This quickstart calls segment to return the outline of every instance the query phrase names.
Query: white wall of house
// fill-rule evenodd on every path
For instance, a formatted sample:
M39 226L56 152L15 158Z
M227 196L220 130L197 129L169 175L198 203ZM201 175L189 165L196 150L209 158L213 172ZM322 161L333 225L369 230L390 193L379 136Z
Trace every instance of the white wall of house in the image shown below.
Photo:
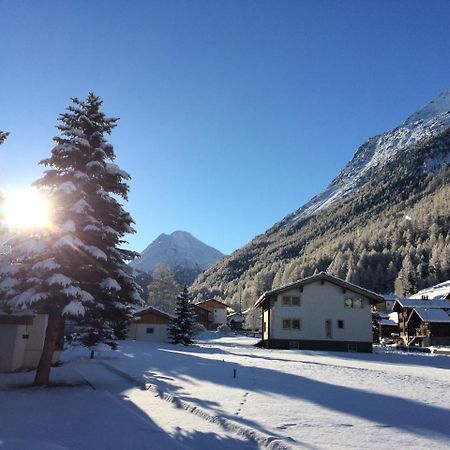
M270 339L315 340L326 340L372 342L371 304L367 298L348 290L344 293L342 288L326 281L323 285L319 280L303 286L303 293L297 288L277 295L277 301L273 303L271 314ZM283 296L300 296L300 306L283 306ZM300 329L283 329L283 319L300 319ZM345 307L345 299L362 299L362 308ZM331 337L327 337L326 324L327 319L331 321ZM343 328L339 328L338 321L343 321Z
M130 339L142 341L165 342L169 342L168 332L169 324L151 324L153 323L143 324L137 323L130 325L128 333L128 338ZM154 332L150 332L151 329Z
M219 325L228 323L227 322L227 310L224 306L224 308L214 308L213 313L213 323Z

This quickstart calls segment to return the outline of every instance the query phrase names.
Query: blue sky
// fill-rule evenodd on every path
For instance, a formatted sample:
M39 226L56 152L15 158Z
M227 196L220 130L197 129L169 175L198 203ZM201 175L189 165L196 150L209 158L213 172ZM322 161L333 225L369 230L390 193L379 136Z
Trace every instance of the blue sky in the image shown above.
M161 233L186 229L205 242L228 254L303 204L332 180L367 138L400 124L408 115L450 87L450 1L235 1L231 0L153 1L40 1L0 0L0 127L13 133L0 152L0 188L13 189L28 185L43 172L36 162L50 154L57 116L69 104L69 96L84 97L90 89L103 98L105 113L122 118L110 139L116 150L119 165L132 175L130 198L127 207L135 219L138 233L129 239L131 248L140 251Z

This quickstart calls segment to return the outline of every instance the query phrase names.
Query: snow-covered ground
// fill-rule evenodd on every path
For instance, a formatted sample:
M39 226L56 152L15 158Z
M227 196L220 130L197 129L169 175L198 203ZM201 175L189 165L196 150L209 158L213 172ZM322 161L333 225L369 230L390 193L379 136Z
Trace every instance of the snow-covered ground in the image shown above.
M7 442L0 449L32 448L12 445L18 440L29 439L59 445L33 448L136 448L238 449L275 448L415 448L450 448L450 357L429 355L381 353L375 354L357 354L303 351L264 350L253 347L254 339L242 337L225 337L210 332L198 345L190 347L131 341L121 343L119 351L106 353L93 362L69 352L65 356L71 361L55 371L57 377L72 380L88 380L97 390L87 385L54 388L49 391L29 388L13 389L6 386L33 374L0 375L0 441ZM253 430L256 441L249 440L248 430ZM136 383L147 384L148 390L138 388Z

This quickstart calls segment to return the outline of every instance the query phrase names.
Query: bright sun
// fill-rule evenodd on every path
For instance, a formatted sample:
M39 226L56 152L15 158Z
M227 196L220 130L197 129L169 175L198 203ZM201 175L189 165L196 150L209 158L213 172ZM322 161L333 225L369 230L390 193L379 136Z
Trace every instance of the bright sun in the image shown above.
M50 226L50 221L49 217L50 211L50 205L47 199L39 192L35 189L30 188L25 190L6 193L4 207L4 217L6 224L13 228L25 229L46 228Z

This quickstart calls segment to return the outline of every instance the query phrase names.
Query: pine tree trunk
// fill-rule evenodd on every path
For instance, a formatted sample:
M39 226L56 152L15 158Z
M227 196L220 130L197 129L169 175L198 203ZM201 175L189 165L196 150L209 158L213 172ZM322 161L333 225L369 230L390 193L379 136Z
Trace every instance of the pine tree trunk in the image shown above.
M60 310L54 310L49 313L44 345L37 369L33 385L36 386L49 386L50 382L50 372L54 353L55 352L61 329L62 316Z

